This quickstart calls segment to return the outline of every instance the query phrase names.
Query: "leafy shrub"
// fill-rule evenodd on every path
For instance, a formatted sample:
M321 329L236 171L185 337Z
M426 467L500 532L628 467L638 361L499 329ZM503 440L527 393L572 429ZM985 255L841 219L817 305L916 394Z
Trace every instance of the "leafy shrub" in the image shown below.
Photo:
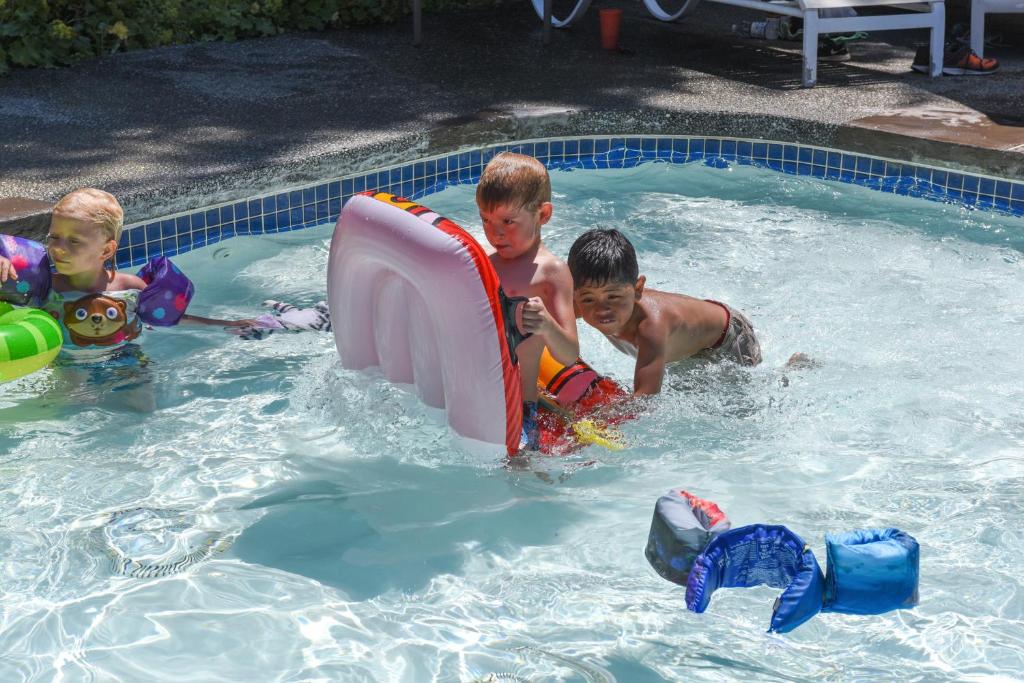
M308 30L392 22L408 12L408 0L0 0L0 75L12 67L48 67L71 64L83 58L125 50L199 41L230 40L273 35L288 30ZM426 9L459 5L461 0L425 0ZM469 0L469 4L482 4L495 0Z

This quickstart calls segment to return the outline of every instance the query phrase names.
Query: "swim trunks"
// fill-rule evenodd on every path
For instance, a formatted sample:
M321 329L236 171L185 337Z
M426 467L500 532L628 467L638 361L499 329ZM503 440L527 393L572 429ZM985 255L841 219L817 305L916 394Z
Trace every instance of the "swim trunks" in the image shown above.
M727 315L727 321L721 336L713 346L696 355L711 360L718 360L729 359L742 365L753 366L759 364L762 359L762 353L751 323L742 313L720 302L712 300L705 300L723 308Z

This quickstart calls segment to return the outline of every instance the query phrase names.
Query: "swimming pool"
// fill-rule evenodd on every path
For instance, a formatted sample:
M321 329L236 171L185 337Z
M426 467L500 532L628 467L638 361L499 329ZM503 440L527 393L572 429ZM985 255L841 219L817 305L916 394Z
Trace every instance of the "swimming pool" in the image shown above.
M215 680L470 680L505 671L526 680L698 680L913 677L940 681L1024 671L1024 541L1019 530L1024 498L1024 424L1020 370L1024 356L1024 303L1020 299L1024 220L747 167L648 166L553 173L556 212L544 239L561 256L578 233L597 225L617 226L633 238L650 285L726 301L750 315L761 337L766 361L753 371L695 365L675 370L650 414L623 427L632 447L621 454L595 450L509 469L460 452L440 419L399 388L339 368L330 335L280 336L256 343L180 329L151 332L144 341L148 364L75 375L48 371L6 386L0 402L0 504L2 680L98 679ZM720 591L704 616L685 612L682 589L655 576L642 554L656 497L678 485L719 503L735 523L783 523L806 539L822 560L825 532L896 525L922 542L920 607L877 617L822 615L786 637L765 635L775 590ZM225 317L249 314L267 297L310 304L323 296L330 226L282 234L232 239L176 258L198 284L194 311ZM216 540L213 557L162 578L117 576L105 548L110 514L137 508ZM480 235L471 185L433 194L423 202ZM628 380L632 363L587 328L580 328L583 354L596 368ZM821 367L793 372L781 368L795 350L810 354Z

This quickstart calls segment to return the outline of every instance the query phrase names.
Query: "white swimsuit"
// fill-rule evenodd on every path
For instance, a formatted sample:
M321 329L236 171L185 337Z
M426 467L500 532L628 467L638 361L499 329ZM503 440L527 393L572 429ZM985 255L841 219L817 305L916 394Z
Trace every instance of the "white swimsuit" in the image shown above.
M135 339L141 334L142 324L137 314L140 290L96 292L68 291L60 292L52 290L42 307L60 323L64 337L64 350L78 357L105 355Z

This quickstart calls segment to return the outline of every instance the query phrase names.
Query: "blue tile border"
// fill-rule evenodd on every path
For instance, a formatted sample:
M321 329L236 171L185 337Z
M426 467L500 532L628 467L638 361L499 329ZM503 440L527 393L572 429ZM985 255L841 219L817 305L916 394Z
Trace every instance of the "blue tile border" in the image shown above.
M693 136L617 136L613 135L539 139L504 143L422 159L205 208L125 226L117 256L118 267L137 266L158 255L174 255L240 235L261 235L304 229L336 221L344 202L355 194L367 190L387 191L416 201L453 185L477 183L486 163L498 152L509 150L536 156L551 170L630 168L645 163L700 164L721 169L734 164L754 166L787 174L855 184L882 192L955 204L966 207L1024 217L1024 182L975 174L813 146L736 138Z

